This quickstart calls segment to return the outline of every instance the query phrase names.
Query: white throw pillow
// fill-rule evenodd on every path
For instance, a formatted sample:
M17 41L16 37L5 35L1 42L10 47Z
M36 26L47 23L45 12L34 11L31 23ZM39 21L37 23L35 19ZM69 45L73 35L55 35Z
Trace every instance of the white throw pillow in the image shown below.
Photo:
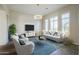
M25 40L29 41L28 37L27 39L26 37Z
M21 35L21 38L25 39L25 36L23 35Z

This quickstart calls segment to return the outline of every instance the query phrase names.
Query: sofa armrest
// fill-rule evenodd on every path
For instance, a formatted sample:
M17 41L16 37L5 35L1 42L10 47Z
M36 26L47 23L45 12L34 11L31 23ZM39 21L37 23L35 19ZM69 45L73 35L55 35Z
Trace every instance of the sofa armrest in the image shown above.
M26 40L25 45L31 45L35 46L35 44L31 41L27 41Z
M35 44L31 41L27 41L24 43L26 44L21 47L28 47L26 46L34 48L35 46Z
M35 46L35 44L33 43L34 42L28 41L24 44L26 45L21 45L19 51L23 53L24 54L32 54L34 50Z
M24 40L22 41L26 42L30 40L27 38L22 38L24 39L18 39L20 40Z

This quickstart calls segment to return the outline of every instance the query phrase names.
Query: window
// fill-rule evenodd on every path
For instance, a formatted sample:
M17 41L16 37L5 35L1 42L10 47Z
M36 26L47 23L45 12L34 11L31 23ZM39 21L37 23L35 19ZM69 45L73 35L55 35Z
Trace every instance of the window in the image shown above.
M45 31L48 31L48 20L46 18L45 23Z
M50 30L53 31L57 31L58 29L58 17L56 16L57 17L52 17L50 20Z
M35 31L40 31L41 29L41 24L40 20L35 20L35 24L34 22L35 26Z
M50 21L50 30L53 31L53 18L51 18Z
M68 13L66 13L62 15L62 32L64 32L67 33L65 32L69 33L69 26L70 14Z

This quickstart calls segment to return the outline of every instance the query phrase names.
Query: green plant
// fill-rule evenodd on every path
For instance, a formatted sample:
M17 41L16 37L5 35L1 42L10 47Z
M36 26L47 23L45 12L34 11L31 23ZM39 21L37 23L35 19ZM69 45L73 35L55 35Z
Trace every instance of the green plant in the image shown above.
M9 33L10 35L14 35L16 32L16 26L17 25L13 24L9 26Z

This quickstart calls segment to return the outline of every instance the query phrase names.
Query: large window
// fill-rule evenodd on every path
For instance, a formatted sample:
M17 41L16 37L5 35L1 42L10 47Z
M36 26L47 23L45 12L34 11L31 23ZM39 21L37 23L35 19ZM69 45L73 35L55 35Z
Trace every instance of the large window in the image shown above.
M57 31L58 29L58 17L56 16L57 17L52 17L50 20L50 30L53 31Z
M40 31L41 29L41 21L39 20L35 20L35 24L34 22L35 26L35 31Z
M70 14L68 13L66 13L62 15L62 32L69 33L69 26Z
M48 19L46 19L45 22L45 31L48 31Z

